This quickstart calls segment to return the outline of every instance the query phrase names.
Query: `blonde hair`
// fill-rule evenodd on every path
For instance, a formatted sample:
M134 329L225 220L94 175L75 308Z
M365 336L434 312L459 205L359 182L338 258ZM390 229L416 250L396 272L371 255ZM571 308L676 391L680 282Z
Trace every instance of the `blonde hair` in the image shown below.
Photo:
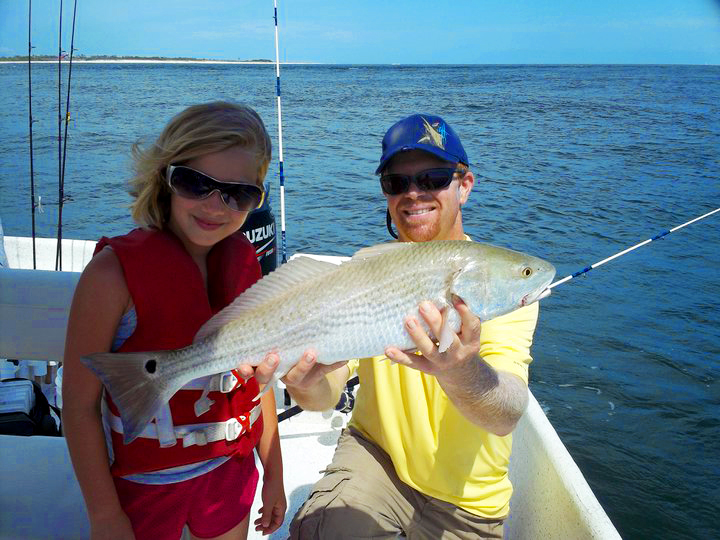
M261 117L250 106L218 101L188 107L170 120L155 142L143 150L137 142L132 149L135 176L130 180L130 193L134 200L131 204L131 216L141 226L162 229L169 217L171 192L166 180L167 165L181 164L203 155L220 151L235 146L247 149L253 153L257 164L257 184L262 186L272 155L270 138Z

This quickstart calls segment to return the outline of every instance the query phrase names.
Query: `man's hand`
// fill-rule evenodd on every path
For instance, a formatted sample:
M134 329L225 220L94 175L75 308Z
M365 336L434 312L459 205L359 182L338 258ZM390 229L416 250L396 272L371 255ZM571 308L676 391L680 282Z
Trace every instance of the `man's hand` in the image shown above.
M281 380L284 382L289 389L296 389L300 391L305 391L314 387L325 378L326 374L336 370L347 363L347 361L342 361L332 364L327 365L318 363L316 351L310 349L305 351L302 357L295 366L293 366Z
M509 434L515 427L527 404L527 387L524 381L515 375L495 370L479 357L480 345L481 323L461 300L455 300L454 307L461 316L461 328L459 333L446 336L450 343L449 347L442 353L414 316L405 319L406 328L421 354L417 355L409 351L404 352L395 347L386 348L386 356L393 361L435 376L450 400L467 419L486 430L501 436ZM422 302L419 307L422 316L433 335L440 336L443 331L443 316L431 302Z
M391 346L386 348L385 353L387 357L393 361L436 376L440 377L461 371L470 362L477 362L480 345L481 323L461 300L456 299L454 305L461 318L461 329L457 334L448 329L444 331L450 332L451 342L447 350L440 352L436 343L432 340L416 318L412 316L405 318L405 327L416 345L419 355L409 351L402 351L396 347ZM433 303L426 301L419 305L420 312L433 335L440 336L443 330L443 315Z
M339 369L346 365L348 361L342 361L327 365L317 362L317 352L309 348L303 354L299 361L287 371L281 379L285 384L289 393L304 410L326 410L331 408L337 403L341 391L349 374L347 369ZM259 365L255 367L244 364L238 366L238 371L246 379L254 375L259 384L266 384L271 381L280 362L279 356L275 353L269 353Z

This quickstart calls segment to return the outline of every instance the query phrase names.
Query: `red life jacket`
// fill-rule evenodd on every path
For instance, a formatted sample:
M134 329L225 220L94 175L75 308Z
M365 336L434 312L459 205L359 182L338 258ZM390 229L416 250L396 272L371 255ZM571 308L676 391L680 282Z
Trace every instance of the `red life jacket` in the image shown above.
M253 247L241 232L230 236L214 246L207 256L208 286L206 290L200 271L178 238L170 231L136 229L125 235L109 239L104 236L97 244L95 254L109 244L118 257L137 313L137 326L133 333L117 351L124 352L177 349L191 344L196 333L205 322L261 277L261 270ZM235 438L206 442L202 438L187 445L187 440L174 439L162 446L157 438L138 437L128 445L123 443L121 434L113 429L111 433L114 456L111 472L117 476L166 469L223 456L250 454L262 434L262 417L250 426L250 411L254 418L259 411L257 396L259 389L257 381L252 378L230 392L211 391L207 396L215 403L207 411L197 417L194 407L203 394L202 389L181 389L168 401L173 425L189 427L193 424L213 424L239 419L245 429L235 431ZM108 399L109 410L114 415L120 415L112 401ZM146 431L152 431L154 420Z

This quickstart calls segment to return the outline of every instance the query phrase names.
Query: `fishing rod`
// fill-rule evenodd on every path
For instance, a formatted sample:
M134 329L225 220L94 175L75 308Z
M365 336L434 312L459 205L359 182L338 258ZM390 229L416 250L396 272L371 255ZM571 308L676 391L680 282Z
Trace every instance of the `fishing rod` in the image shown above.
M62 192L61 182L62 178L62 52L62 26L63 0L60 0L59 4L60 8L59 17L58 59L58 200L59 208L61 208ZM56 261L55 270L58 270L58 261L60 257L61 249L61 233L60 222L58 218L58 230L57 235L58 243L56 255ZM59 209L58 217L61 214Z
M618 253L588 266L583 269L557 281L548 286L537 300L547 297L550 293L551 289L589 271L630 252L651 242L662 238L682 228L720 212L720 207L716 209L675 227L669 230L663 231L655 236L637 244ZM359 383L357 376L348 382L335 409L344 412L349 412L352 408L354 400L352 393L352 388ZM303 411L300 406L296 405L278 414L278 423L296 415Z
M283 264L287 262L286 235L285 218L285 189L283 165L282 121L281 93L280 86L279 40L278 33L277 0L274 0L275 45L276 57L276 91L277 103L278 125L279 166L280 195L281 215L281 252Z
M691 224L706 218L720 211L720 207L709 212L668 230L663 231L652 237L624 250L584 268L549 285L542 297L547 296L552 288L567 282L576 277L585 274L591 270L622 256L651 242L662 238L674 232Z
M33 131L32 126L33 122L32 111L32 90L31 61L31 55L33 47L31 41L31 26L32 0L29 0L28 21L28 105L29 127L30 171L31 211L32 231L33 270L37 268L36 263L36 239L35 216L35 206L34 173L33 144Z
M71 36L71 43L69 57L69 65L65 114L65 123L61 169L59 184L59 198L58 221L58 237L56 257L56 270L62 270L62 215L63 205L65 201L64 186L66 157L68 134L68 127L70 116L70 98L71 86L72 64L74 50L74 41L75 27L77 4L77 0L74 0L74 6Z

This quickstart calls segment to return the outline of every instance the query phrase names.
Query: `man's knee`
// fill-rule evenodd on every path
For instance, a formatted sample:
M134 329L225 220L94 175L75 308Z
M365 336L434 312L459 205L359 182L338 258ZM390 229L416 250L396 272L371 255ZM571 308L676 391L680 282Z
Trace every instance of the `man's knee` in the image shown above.
M323 521L329 522L331 517L328 511L332 508L334 503L341 494L350 479L351 475L349 471L341 469L326 470L325 476L317 482L308 498L298 511L290 525L290 539L295 540L301 539L332 538L326 535L326 531L322 530L324 526ZM325 519L327 513L329 519Z
M328 470L325 476L316 483L308 499L296 514L290 526L290 539L295 540L314 540L318 539L329 540L373 536L379 538L385 537L394 538L398 530L376 511L357 498L359 487L353 480L351 471L344 469Z

